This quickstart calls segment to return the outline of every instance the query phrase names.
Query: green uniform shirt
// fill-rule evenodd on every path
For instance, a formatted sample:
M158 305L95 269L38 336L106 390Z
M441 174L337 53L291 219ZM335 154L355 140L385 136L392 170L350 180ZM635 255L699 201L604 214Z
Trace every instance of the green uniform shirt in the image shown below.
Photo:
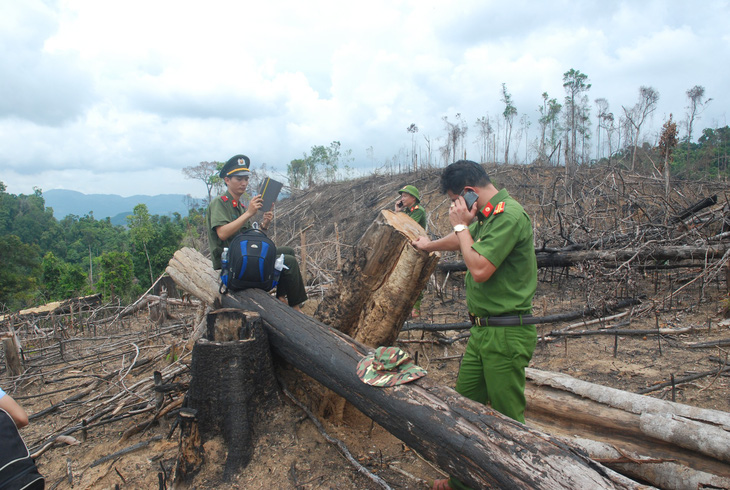
M531 220L520 204L503 188L489 202L495 208L486 219L479 213L483 220L470 224L469 231L475 242L471 247L491 262L497 268L488 281L477 283L468 271L465 279L468 311L475 316L482 317L532 313L532 301L537 285L537 267Z
M417 204L412 207L405 210L405 213L409 216L421 226L425 229L427 222L427 218L425 210L419 205L421 204Z
M223 248L228 246L230 239L225 241L221 240L216 233L215 228L229 223L245 213L246 208L241 202L236 200L228 191L226 194L214 199L208 208L207 218L208 222L208 228L209 246L214 269L221 269L221 255ZM231 238L244 229L250 228L251 224L248 222L233 234Z

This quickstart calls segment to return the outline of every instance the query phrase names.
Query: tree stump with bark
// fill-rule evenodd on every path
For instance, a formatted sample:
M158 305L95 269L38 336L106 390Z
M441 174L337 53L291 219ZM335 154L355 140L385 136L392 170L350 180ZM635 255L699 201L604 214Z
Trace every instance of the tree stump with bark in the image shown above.
M14 333L9 333L2 341L4 350L6 367L11 376L18 376L22 374L23 370L18 347Z
M208 337L197 341L193 350L191 366L191 380L188 395L188 406L196 410L198 423L203 443L213 437L222 436L228 450L223 476L227 480L250 462L254 445L254 428L260 417L280 404L279 392L274 373L268 340L259 316L255 313L224 309L211 312L208 317Z
M411 241L426 234L423 228L404 213L395 213L384 209L354 247L352 256L345 264L335 285L329 289L314 316L320 321L369 346L375 347L392 344L399 334L400 328L407 319L415 302L426 285L438 262L441 254L421 252L410 245Z

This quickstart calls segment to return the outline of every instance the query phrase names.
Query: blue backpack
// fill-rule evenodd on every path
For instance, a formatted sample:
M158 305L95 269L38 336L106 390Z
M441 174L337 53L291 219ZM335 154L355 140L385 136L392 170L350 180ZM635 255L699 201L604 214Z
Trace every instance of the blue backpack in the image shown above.
M226 290L238 290L252 288L262 289L267 291L271 290L274 284L275 276L276 246L260 229L249 228L233 237L228 246L228 260L222 260L221 279L222 279L221 292L225 294Z

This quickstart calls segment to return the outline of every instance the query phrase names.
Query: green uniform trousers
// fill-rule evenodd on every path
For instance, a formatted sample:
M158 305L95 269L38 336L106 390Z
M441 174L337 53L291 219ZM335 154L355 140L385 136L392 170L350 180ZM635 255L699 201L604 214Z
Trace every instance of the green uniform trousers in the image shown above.
M297 306L308 299L298 263L294 255L295 251L289 247L277 247L277 256L284 253L284 264L288 269L283 270L278 282L276 294L276 298L286 296L289 306Z
M489 401L493 409L524 424L524 413L526 402L524 393L525 385L525 370L531 359L537 342L536 325L523 325L521 326L473 326L464 356L462 360L455 389L461 395L486 405ZM461 490L470 488L452 477L449 482L453 488Z

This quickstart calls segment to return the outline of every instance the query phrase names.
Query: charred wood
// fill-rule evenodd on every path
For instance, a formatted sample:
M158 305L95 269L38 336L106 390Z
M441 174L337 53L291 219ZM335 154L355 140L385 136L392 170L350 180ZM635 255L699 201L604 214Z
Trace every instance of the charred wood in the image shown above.
M223 478L228 480L238 471L249 463L253 452L253 434L256 421L280 402L267 337L258 315L239 311L224 311L209 314L210 324L220 324L221 328L211 330L218 335L210 339L201 339L196 342L192 355L190 388L188 392L189 407L196 410L198 425L204 442L214 436L222 436L228 449Z

